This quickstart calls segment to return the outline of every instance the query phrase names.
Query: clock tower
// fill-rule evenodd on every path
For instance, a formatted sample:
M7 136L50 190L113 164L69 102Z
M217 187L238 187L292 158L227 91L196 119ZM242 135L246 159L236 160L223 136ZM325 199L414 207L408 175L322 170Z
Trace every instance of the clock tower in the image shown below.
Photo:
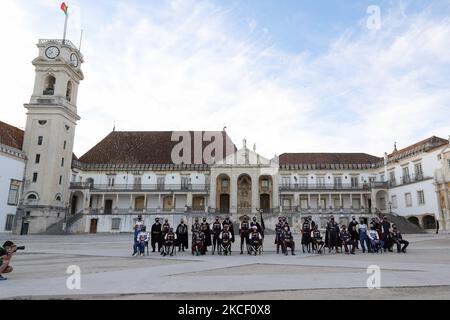
M77 113L77 99L79 83L85 78L80 67L84 61L81 53L69 40L38 40L39 55L33 62L36 74L33 92L29 103L24 105L28 112L23 146L23 150L27 157L22 198L17 214L17 227L16 232L33 234L45 232L51 226L64 220L68 209L70 193L69 188L75 131L76 124L80 119Z

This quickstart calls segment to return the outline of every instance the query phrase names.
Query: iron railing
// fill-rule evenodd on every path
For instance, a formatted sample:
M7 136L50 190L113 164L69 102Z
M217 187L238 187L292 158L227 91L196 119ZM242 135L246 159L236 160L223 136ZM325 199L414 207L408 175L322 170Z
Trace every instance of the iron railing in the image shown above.
M279 188L281 192L290 191L307 191L311 190L318 191L316 190L337 191L370 191L370 184L364 183L366 184L351 185L353 184L282 184Z
M172 191L188 191L209 192L210 185L206 184L144 184L116 184L112 185L104 184L93 184L89 182L84 182L80 183L71 183L70 188L74 190L79 189L89 189L94 192L124 192L128 191L143 192L149 192Z

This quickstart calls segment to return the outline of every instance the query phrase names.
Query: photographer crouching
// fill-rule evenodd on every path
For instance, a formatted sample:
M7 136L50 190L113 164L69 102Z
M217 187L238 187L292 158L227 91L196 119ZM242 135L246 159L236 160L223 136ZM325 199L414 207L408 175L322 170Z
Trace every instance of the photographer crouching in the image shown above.
M23 250L26 248L24 247L17 247L14 243L10 241L6 241L3 245L4 246L0 246L0 281L7 280L7 278L3 277L2 273L3 274L11 273L14 269L9 265L11 261L12 257L17 251L18 250Z

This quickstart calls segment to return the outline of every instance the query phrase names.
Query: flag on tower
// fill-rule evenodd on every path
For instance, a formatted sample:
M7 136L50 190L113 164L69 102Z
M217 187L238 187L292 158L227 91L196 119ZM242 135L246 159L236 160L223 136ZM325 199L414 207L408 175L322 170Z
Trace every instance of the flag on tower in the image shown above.
M68 13L68 7L64 1L61 5L61 9L65 14L67 17Z

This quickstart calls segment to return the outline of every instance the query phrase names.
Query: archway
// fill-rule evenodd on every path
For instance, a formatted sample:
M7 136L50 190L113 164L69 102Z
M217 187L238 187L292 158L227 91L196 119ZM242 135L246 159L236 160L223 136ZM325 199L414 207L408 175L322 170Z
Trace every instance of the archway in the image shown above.
M436 220L434 216L428 215L426 217L425 215L422 219L424 229L436 229Z
M252 208L252 180L250 176L246 174L242 174L238 179L237 186L237 198L238 210L241 209L247 210Z
M420 223L418 218L416 217L409 217L407 220L412 223L419 227L420 227Z
M376 195L376 208L382 211L386 211L387 209L387 203L388 195L386 191L380 190L382 191L378 191Z
M45 79L44 86L43 95L47 95L51 96L54 95L55 89L56 80L54 76L50 75L48 75Z
M71 197L70 206L70 212L73 216L74 215L78 213L85 208L83 208L84 198L84 194L81 192L74 192Z

